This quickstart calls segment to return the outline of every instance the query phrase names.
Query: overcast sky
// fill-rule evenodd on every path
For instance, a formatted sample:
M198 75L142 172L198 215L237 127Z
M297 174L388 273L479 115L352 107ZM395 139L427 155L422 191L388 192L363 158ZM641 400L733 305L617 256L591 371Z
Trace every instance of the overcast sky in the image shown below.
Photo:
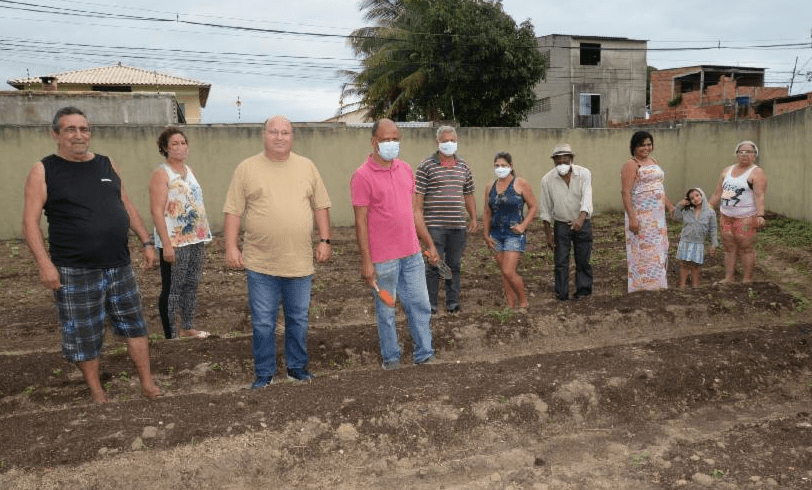
M296 121L321 121L338 113L343 80L336 72L341 69L357 69L359 65L343 37L364 24L357 0L220 0L134 0L128 1L0 0L0 74L3 90L15 90L4 82L13 78L42 75L119 63L211 83L211 92L203 116L203 123L259 122L273 114L284 114ZM624 37L649 41L648 64L660 69L701 64L715 64L766 68L767 85L792 86L792 93L812 92L812 2L795 0L646 1L587 0L575 2L531 0L503 0L504 10L519 23L530 18L537 36L563 34Z

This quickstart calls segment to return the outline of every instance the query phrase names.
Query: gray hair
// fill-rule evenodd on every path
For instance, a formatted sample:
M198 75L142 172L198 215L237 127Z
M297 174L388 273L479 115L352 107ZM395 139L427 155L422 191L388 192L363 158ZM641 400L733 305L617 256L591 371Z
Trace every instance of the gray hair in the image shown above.
M271 121L276 120L280 120L287 123L291 128L292 130L292 124L290 120L285 116L281 115L276 115L266 119L263 125L263 129L267 129L267 126Z
M79 109L75 107L71 106L67 106L62 108L57 111L53 119L52 124L52 131L58 134L60 129L60 118L71 115L79 115L87 118L83 112Z
M756 158L759 154L759 150L757 146L754 142L749 140L745 140L737 144L734 150L734 154L736 154L741 146L746 145L751 145L755 151Z
M436 138L439 142L440 137L444 134L447 133L452 133L456 134L456 130L454 127L446 125L441 125L437 130L436 134Z

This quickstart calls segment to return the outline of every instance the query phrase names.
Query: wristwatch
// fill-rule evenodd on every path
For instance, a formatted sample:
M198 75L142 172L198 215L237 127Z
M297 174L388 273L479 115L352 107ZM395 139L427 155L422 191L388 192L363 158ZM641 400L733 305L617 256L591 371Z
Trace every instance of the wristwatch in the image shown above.
M329 245L331 244L331 239L327 238L321 238L319 241L323 243L325 243Z

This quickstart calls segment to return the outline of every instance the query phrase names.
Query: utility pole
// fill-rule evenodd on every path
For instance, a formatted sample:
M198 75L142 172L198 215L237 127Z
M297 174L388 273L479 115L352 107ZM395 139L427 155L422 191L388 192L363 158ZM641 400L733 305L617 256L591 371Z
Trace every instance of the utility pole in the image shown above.
M793 70L791 79L788 91L788 95L791 95L792 89L793 84L796 72L798 60L798 56L796 56L795 64Z

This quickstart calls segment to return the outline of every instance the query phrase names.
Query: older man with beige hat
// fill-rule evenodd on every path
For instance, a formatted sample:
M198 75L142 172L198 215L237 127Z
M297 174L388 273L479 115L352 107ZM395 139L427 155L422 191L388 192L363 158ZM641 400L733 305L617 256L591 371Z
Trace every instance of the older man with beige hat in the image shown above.
M543 224L548 246L554 253L555 270L554 275L556 297L563 302L569 299L569 262L570 248L574 248L575 271L575 293L573 299L578 300L590 295L592 291L593 274L590 262L593 238L591 219L593 211L591 177L591 173L587 168L573 164L574 154L569 144L559 144L554 147L551 156L554 168L545 174L541 181L541 186L539 214Z

